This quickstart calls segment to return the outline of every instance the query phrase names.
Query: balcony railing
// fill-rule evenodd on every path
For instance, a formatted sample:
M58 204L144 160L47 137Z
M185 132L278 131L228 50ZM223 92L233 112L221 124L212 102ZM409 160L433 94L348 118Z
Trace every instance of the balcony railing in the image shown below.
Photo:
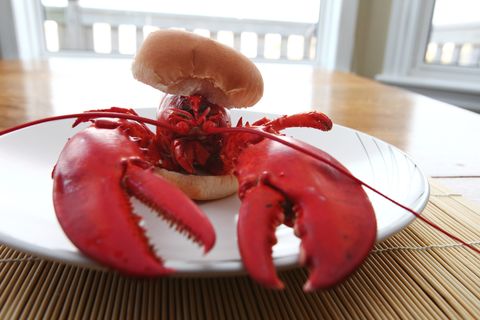
M427 49L425 60L429 64L434 64L480 68L480 23L472 23L460 25L435 27L432 29L430 40Z
M143 12L128 12L113 10L86 8L79 6L76 1L69 1L67 7L43 7L45 21L44 25L47 51L52 54L80 54L112 56L130 56L134 54L146 36L152 31L159 28L177 28L192 31L217 40L233 47L256 61L289 62L311 63L315 60L316 44L316 23L304 23L240 19Z

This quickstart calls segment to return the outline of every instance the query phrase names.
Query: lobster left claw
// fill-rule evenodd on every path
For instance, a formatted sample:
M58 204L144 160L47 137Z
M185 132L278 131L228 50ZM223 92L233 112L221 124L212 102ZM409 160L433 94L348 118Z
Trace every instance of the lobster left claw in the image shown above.
M131 135L137 131L148 137L149 132L131 122L117 121L96 121L93 125L79 132L68 141L61 154L53 172L54 186L53 200L57 217L68 238L85 254L107 266L118 270L125 274L141 276L154 276L170 274L173 270L165 266L162 259L156 255L141 225L141 218L134 213L129 197L134 197L141 201L193 240L204 247L205 252L209 251L215 243L215 232L207 216L184 194L176 187L153 172L153 167L139 146L142 141Z
M238 160L236 174L239 181L239 195L242 201L237 225L239 249L246 269L255 280L268 287L280 288L284 287L276 274L272 256L272 247L276 241L274 232L279 223L294 225L295 233L301 239L300 262L310 268L310 276L304 287L305 292L321 288L327 288L340 282L358 267L368 254L375 242L377 227L373 208L365 192L359 184L329 166L310 157L299 153L277 142L264 140L259 143L250 146L243 151ZM300 143L305 147L338 166L344 168L339 162L324 152L306 144Z

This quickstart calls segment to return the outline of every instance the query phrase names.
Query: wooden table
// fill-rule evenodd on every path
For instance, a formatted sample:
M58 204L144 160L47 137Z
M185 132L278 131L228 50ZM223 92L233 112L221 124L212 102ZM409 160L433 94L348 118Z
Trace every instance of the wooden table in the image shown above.
M480 203L480 154L478 139L480 135L480 116L435 100L350 74L315 70L309 66L265 64L260 66L265 82L265 93L263 98L252 110L289 114L314 109L327 113L337 123L365 132L392 144L408 153L427 175L440 181L454 191ZM0 61L0 128L5 128L29 120L53 114L67 113L111 106L156 107L161 95L158 91L140 83L133 79L130 73L130 60L90 60L54 59L48 62L32 62Z
M306 276L303 269L297 268L282 273L288 288L279 292L267 290L254 283L246 276L206 279L184 278L164 278L149 280L123 277L113 272L93 270L50 261L16 251L0 243L0 318L136 318L261 319L374 318L378 319L457 318L476 318L480 317L479 255L457 245L425 224L417 221L403 231L377 245L365 262L350 278L333 289L307 294L300 290ZM480 153L477 140L480 136L480 116L431 99L349 74L315 70L307 65L260 65L265 81L265 96L253 109L258 111L289 114L315 109L325 112L337 123L365 132L390 143L407 152L432 180L432 195L423 215L477 245L480 234L480 207L466 203L456 193L480 203ZM145 108L157 106L161 93L132 79L129 60L53 59L45 62L30 62L0 61L0 129L45 116L115 106ZM451 187L451 191L445 191L437 182Z

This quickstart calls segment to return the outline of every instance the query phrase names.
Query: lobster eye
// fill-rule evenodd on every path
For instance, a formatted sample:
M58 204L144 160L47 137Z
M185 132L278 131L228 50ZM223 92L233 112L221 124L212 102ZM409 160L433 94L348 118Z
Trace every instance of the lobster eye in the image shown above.
M181 100L180 109L186 111L190 112L192 110L191 105L191 104L190 100L186 97L182 97L183 99Z
M207 99L202 99L202 101L199 108L199 112L202 113L209 107L209 105L208 101L205 100Z

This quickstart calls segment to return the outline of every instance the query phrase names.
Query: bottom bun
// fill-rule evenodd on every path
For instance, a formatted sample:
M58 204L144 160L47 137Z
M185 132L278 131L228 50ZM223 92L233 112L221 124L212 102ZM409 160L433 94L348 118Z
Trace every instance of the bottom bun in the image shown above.
M213 200L223 198L233 194L238 190L238 183L236 177L233 175L207 176L182 174L164 169L155 168L155 172L179 188L189 197L194 200Z

